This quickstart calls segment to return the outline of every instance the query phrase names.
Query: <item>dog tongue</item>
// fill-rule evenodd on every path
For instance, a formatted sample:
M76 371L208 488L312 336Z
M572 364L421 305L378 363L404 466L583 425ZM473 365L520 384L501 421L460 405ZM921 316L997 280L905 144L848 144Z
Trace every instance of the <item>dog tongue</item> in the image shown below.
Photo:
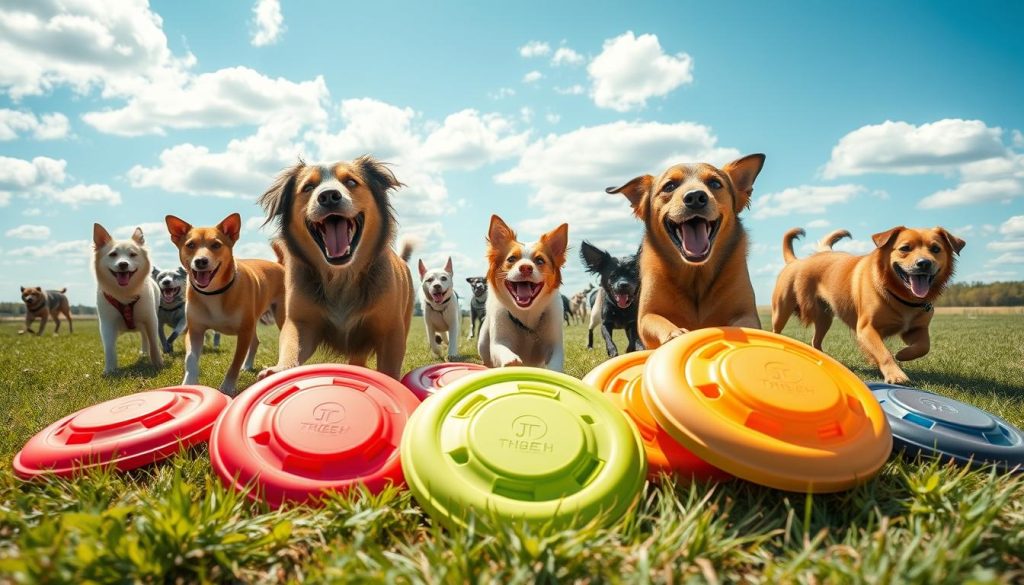
M162 291L162 295L164 303L169 303L173 301L175 297L175 292L172 288L172 290L166 290Z
M432 298L435 303L440 303L444 301L444 294L442 293L432 293Z
M131 273L129 272L116 272L115 275L117 281L120 286L126 286L130 283Z
M679 231L683 246L683 250L688 256L699 257L704 255L709 251L710 247L709 232L710 234L710 225L706 220L700 219L695 219L680 224Z
M201 287L205 287L209 285L212 280L213 274L213 270L208 270L204 271L194 271L194 277L197 284Z
M910 275L909 277L911 292L919 298L924 298L928 293L930 289L930 277L927 275Z
M349 233L349 224L348 220L335 216L327 218L324 222L324 231L323 231L325 247L329 257L334 258L344 256L348 251L350 246Z
M616 303L619 308L626 308L629 304L629 298L627 295L618 293L613 295Z
M513 285L513 293L518 302L526 302L530 300L533 292L533 287L531 283L527 282L515 282Z

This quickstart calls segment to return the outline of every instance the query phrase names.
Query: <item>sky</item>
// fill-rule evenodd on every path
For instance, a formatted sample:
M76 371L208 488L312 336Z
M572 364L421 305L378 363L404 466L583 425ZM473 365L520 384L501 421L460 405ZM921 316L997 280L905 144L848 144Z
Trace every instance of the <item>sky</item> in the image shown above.
M18 286L67 287L72 303L95 304L90 258L93 221L124 238L141 225L157 267L177 265L162 218L172 213L196 225L213 225L236 210L245 219L238 257L272 257L257 198L282 168L297 161L347 160L367 152L389 163L405 187L392 194L402 234L420 241L414 257L438 268L452 255L460 294L469 297L464 277L484 274L484 243L490 214L499 213L527 242L568 221L570 246L563 291L570 295L590 281L578 258L583 238L618 255L634 252L643 234L625 199L603 189L684 161L724 164L749 152L768 156L744 218L751 240L749 263L758 303L767 304L781 261L781 235L792 226L808 230L797 255L809 254L812 243L833 229L848 228L855 238L837 247L859 254L872 250L871 235L895 226L943 226L968 242L959 260L957 281L1020 280L1024 272L1024 4L1017 2L669 2L363 3L259 0L242 2L33 0L0 0L0 300L19 300Z

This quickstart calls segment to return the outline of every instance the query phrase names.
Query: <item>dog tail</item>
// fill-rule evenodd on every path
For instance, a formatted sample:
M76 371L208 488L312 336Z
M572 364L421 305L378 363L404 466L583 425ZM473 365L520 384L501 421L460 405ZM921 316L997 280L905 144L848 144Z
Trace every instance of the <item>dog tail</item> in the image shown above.
M784 260L787 265L797 259L793 250L793 241L804 236L806 231L801 228L792 228L785 233L783 237L783 243L782 247Z
M284 252L283 243L280 241L275 239L270 242L272 248L279 264L284 264L284 260L285 256Z
M65 286L64 288L58 289L57 290L58 293L64 294L67 292L67 288Z
M412 236L404 236L398 240L399 257L406 263L408 263L413 253L418 242Z
M839 241L845 238L853 239L851 234L848 230L842 229L840 230L835 230L824 237L817 243L817 252L826 252L831 251L834 245Z

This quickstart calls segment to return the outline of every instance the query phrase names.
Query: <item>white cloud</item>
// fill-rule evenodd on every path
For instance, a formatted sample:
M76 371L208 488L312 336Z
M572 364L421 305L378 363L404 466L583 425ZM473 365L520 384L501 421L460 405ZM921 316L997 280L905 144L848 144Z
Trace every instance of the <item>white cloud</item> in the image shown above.
M805 227L813 229L823 228L827 227L831 225L829 220L823 219L816 219L807 223Z
M34 188L59 184L65 180L66 161L45 157L35 157L31 161L15 158L0 156L0 191L15 192L24 192Z
M931 209L985 202L994 202L1007 203L1016 198L1024 197L1024 181L1016 179L999 179L988 181L972 181L964 182L952 188L936 192L924 198L918 202L918 207L924 209Z
M118 205L122 202L120 194L104 184L79 184L66 189L52 192L52 198L58 202L67 204L76 209L80 204L99 203L105 203L109 205Z
M44 258L60 258L83 263L87 261L92 249L92 242L88 240L76 240L61 242L50 242L36 246L27 246L8 250L5 255L15 257Z
M554 53L551 60L551 64L555 66L559 66L563 65L574 66L582 64L584 60L583 56L572 49L567 47L559 47Z
M27 208L22 211L22 215L29 217L35 217L43 214L41 208L36 208Z
M671 55L664 53L656 35L644 34L637 37L631 30L622 35L605 41L602 52L589 65L587 69L592 82L591 96L598 107L607 108L622 112L644 107L650 98L663 96L684 84L692 83L693 59L686 53Z
M840 241L833 246L833 249L837 251L847 252L853 254L861 255L869 253L875 249L876 247L872 241L868 240L857 240L845 239Z
M1024 134L1019 130L1012 130L1012 141L1015 147L1024 148Z
M64 114L58 113L43 114L37 117L33 112L8 109L0 109L0 141L8 141L16 139L20 135L25 136L29 135L36 140L50 140L66 138L70 130L69 120Z
M1020 264L1024 264L1024 253L1006 252L1000 256L991 260L986 264L990 265Z
M526 84L531 84L536 82L543 78L543 74L539 71L533 70L524 75L522 82Z
M525 58L531 58L544 56L550 53L551 49L549 43L538 41L530 41L519 48L519 55Z
M471 170L487 163L517 155L525 149L528 141L528 133L515 133L513 125L509 120L498 114L481 114L475 110L464 110L447 116L442 125L427 136L422 145L426 161L444 169L456 169Z
M546 121L551 124L557 124L561 120L561 116L557 114L553 113L549 113L545 115Z
M284 32L283 17L279 0L257 0L253 10L253 25L254 29L250 40L251 44L258 47L275 44Z
M753 201L753 217L759 219L774 217L787 216L795 213L804 214L824 214L830 205L845 203L865 192L864 186L849 184L826 186L804 185L788 188L781 191L760 196L755 195Z
M30 240L44 240L50 237L50 228L46 226L29 224L24 224L10 229L5 232L6 237Z
M563 95L580 95L584 94L586 90L583 86L578 84L574 84L574 85L566 87L555 87L554 90L557 93Z
M488 94L490 98L495 100L499 100L514 96L516 92L514 89L506 87L502 87L497 90Z
M1009 218L1000 225L998 229L999 234L1002 236L1002 240L992 241L987 244L987 248L992 250L1006 252L1015 252L1019 251L1024 252L1024 215L1017 215Z

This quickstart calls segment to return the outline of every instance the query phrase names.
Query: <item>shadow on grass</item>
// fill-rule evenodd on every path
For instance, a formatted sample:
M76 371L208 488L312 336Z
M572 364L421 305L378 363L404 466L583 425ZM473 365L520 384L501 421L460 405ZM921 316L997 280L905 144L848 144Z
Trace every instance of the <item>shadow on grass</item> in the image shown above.
M104 374L104 377L110 379L124 379L138 377L157 377L167 366L159 367L151 364L146 357L142 357L132 365L124 366L120 366L112 373L108 374Z

